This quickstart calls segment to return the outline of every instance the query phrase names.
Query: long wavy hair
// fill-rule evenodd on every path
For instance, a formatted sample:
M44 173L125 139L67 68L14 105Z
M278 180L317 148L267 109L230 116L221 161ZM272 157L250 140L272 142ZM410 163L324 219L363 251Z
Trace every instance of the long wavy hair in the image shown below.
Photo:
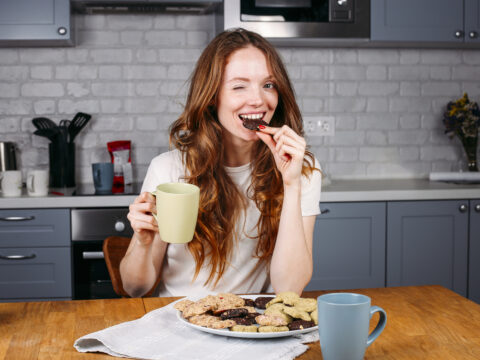
M285 124L292 128L298 135L304 136L303 122L288 75L280 57L272 45L259 34L242 29L235 29L222 32L213 39L200 56L192 75L186 104L183 112L170 128L170 144L180 150L186 170L185 181L200 187L200 204L197 224L193 240L187 244L196 264L193 281L207 261L210 273L205 285L213 282L215 287L228 267L236 239L235 226L241 211L246 209L246 198L240 192L224 168L225 156L223 149L222 127L217 117L218 96L225 68L231 54L240 49L253 46L262 51L270 68L278 94L278 104L270 124L276 128ZM254 201L261 214L257 225L258 239L254 257L258 258L257 267L262 263L269 263L275 246L284 194L282 177L276 166L272 153L260 139L254 145L251 165L252 169L252 182L247 192L249 197ZM312 152L306 151L302 171L303 175L309 176L314 169L314 158Z

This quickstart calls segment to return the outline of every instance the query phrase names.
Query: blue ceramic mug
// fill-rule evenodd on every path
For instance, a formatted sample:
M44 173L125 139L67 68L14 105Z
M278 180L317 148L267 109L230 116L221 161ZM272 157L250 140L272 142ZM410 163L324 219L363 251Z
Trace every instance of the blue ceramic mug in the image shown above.
M324 360L359 360L363 359L366 349L378 337L385 327L387 318L386 313L383 309L377 306L371 306L371 300L368 296L352 293L330 293L317 297L318 311L318 327L321 349ZM379 312L380 316L378 323L370 335L368 335L370 319L375 312Z
M111 194L112 190L114 174L114 168L113 163L107 162L102 163L96 163L92 164L92 172L95 189L96 194Z

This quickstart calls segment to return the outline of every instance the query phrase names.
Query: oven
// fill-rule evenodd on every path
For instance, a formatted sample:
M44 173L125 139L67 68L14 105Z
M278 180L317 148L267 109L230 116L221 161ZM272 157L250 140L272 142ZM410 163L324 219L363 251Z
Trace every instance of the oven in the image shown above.
M102 249L104 239L110 236L119 236L132 237L133 231L127 218L128 208L93 208L91 209L72 209L71 214L73 273L73 299L88 299L119 298L114 291L106 265Z

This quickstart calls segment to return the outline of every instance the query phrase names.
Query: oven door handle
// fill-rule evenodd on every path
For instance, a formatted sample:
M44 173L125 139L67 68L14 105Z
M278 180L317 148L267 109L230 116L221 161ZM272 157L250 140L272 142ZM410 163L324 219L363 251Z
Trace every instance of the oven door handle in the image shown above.
M86 260L93 260L100 259L104 259L104 255L103 251L85 251L83 252L82 253L82 258Z

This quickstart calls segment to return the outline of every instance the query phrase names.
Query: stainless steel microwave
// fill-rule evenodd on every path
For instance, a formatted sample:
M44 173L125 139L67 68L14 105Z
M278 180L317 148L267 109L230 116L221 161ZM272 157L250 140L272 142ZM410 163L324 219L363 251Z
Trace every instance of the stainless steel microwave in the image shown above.
M330 39L334 40L345 39L355 39L367 41L370 36L370 0L224 0L223 17L223 29L241 27L259 33L265 37L273 40L278 39Z

